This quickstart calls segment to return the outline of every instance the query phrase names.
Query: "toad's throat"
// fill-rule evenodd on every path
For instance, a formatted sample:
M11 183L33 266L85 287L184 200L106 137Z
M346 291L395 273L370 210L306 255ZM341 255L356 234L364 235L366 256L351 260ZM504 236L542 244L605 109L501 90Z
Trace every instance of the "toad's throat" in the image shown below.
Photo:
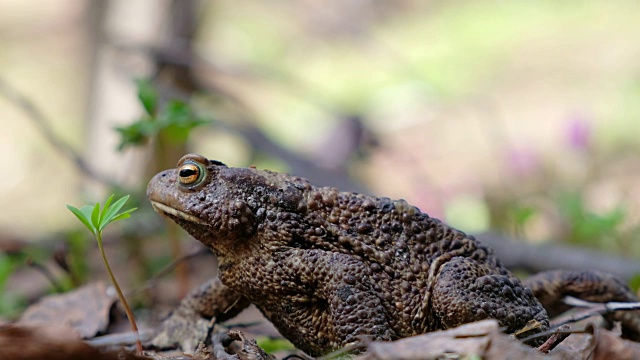
M185 220L190 222L199 224L203 225L207 225L207 223L200 219L194 216L161 203L154 201L150 201L155 211L161 214L171 215Z

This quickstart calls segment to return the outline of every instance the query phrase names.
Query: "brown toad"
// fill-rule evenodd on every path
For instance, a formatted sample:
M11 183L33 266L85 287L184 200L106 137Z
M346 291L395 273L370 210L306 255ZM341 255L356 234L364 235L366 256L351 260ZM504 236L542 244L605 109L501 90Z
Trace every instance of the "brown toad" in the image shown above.
M506 269L488 248L472 237L445 225L402 200L392 200L312 186L307 179L253 168L233 168L191 153L180 160L177 168L159 173L149 183L147 193L156 211L169 217L215 253L219 262L219 277L194 290L164 324L164 329L154 340L155 345L168 346L178 343L189 349L206 334L207 318L216 317L217 322L230 318L253 302L281 333L306 353L319 355L358 340L393 340L487 318L495 318L511 334L537 321L539 331L548 329L548 315L536 296L549 308L559 304L565 294L596 301L636 301L635 296L623 283L605 274L594 272L548 272L531 278L525 286ZM637 339L640 322L634 313L624 313L615 318L623 321L624 335Z

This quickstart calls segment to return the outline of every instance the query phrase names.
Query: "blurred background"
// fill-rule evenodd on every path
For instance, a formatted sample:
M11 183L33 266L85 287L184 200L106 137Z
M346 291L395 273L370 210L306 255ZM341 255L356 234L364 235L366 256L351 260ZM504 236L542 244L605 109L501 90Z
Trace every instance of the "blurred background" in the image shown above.
M143 196L146 182L159 170L172 167L183 154L194 151L232 166L255 166L306 176L315 184L406 200L429 214L469 233L493 232L534 243L557 243L585 246L633 258L640 258L640 42L640 3L631 0L593 1L426 1L404 0L245 1L75 0L41 1L0 0L0 154L4 171L0 184L0 291L16 295L3 303L8 314L29 297L15 269L24 268L25 259L49 264L52 252L68 258L73 272L83 254L94 248L64 205L101 202L110 193L132 193L141 209L132 216L135 224L158 224ZM145 269L149 273L195 241L179 234L180 241L143 254L158 254ZM133 254L151 245L123 246ZM129 230L128 237L148 238ZM123 248L116 238L113 247Z

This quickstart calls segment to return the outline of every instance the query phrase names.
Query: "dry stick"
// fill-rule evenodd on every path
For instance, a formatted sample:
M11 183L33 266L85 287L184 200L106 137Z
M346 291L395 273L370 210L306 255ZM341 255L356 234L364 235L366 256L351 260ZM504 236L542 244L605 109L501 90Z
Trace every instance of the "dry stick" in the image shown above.
M210 252L210 250L206 248L202 248L174 260L167 265L163 268L156 274L152 278L147 281L140 287L131 291L126 295L131 296L138 294L143 291L153 287L159 280L167 275L177 267L181 264L193 258Z
M567 296L562 300L565 304L576 307L580 307L590 309L598 309L604 313L609 312L624 310L636 310L640 309L640 302L613 302L601 303L591 302L580 299L571 296Z
M576 329L564 330L564 328L560 329L556 328L555 330L546 331L530 335L524 338L518 339L519 341L524 343L537 338L551 336L558 334L565 334L569 335L574 334L589 334L590 332L585 329L580 330Z
M109 186L117 186L114 181L102 175L97 173L92 169L88 165L76 151L71 146L55 135L53 130L49 125L51 122L35 104L25 96L1 78L0 79L0 95L7 99L11 103L24 112L27 116L36 126L40 131L44 137L55 149L68 158L84 173L93 179Z
M566 320L553 327L557 328L566 324L577 322L596 315L601 315L618 311L623 311L636 310L640 309L640 302L618 302L596 303L583 300L570 296L564 296L563 302L568 305L589 309L586 312L572 316Z
M496 232L491 231L473 235L479 240L493 249L506 267L512 269L524 269L531 273L535 273L547 270L553 270L561 267L568 270L581 270L587 268L595 268L618 276L627 281L640 272L640 262L632 259L610 254L604 254L590 249L573 247L550 242L543 244L530 244L522 239L512 238Z
M64 290L60 284L49 270L41 264L35 261L31 258L27 258L26 263L28 265L44 275L44 276L52 285L57 293L62 293Z
M588 311L572 316L566 320L556 325L549 331L534 334L520 340L524 342L540 337L556 334L560 334L585 333L585 330L576 330L564 331L560 328L568 324L577 322L597 315L601 315L617 311L640 310L640 302L618 302L596 303L583 300L570 296L565 296L563 300L565 304L577 307L588 309Z
M570 327L567 325L563 325L553 334L541 345L537 349L541 352L546 354L552 350L571 334L570 332Z

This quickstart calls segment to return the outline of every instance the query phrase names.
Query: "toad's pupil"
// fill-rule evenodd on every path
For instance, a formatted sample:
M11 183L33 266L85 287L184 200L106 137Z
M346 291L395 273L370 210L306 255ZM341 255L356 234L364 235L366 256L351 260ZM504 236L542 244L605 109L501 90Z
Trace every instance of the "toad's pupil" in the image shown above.
M179 174L182 177L187 177L192 176L197 174L196 170L190 168L188 169L182 169Z

